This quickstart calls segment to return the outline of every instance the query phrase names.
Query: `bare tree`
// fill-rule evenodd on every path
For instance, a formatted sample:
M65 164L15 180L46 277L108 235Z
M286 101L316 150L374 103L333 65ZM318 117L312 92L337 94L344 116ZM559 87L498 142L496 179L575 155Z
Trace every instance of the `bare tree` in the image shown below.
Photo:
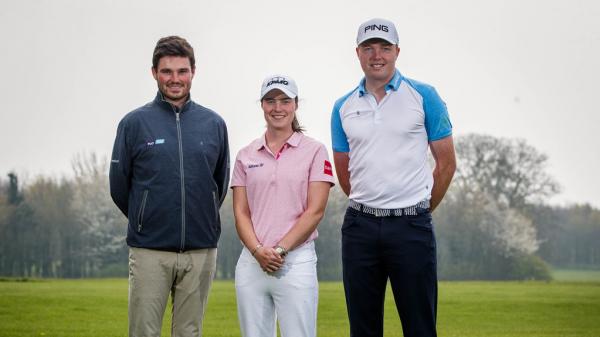
M39 176L25 189L25 203L32 208L33 221L27 228L23 228L23 234L27 239L27 263L30 269L30 276L47 277L62 277L67 276L63 267L76 257L71 255L67 249L77 236L80 230L72 205L73 192L71 184L66 179L60 180L47 177ZM21 224L21 227L25 227L26 222Z
M516 139L497 138L489 135L471 134L462 137L458 137L456 143L456 150L459 163L453 184L464 193L471 193L480 192L489 195L499 202L511 208L523 209L527 204L540 202L560 191L558 183L546 172L547 156L541 153L521 139Z

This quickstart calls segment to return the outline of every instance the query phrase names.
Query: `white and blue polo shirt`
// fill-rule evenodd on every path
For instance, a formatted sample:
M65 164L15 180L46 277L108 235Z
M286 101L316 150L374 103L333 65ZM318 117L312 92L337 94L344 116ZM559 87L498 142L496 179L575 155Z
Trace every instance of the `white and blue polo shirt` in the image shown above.
M366 91L364 78L356 88L335 102L331 119L331 127L333 152L348 152L351 189L350 199L370 207L389 209L403 208L415 205L422 200L430 198L433 181L432 171L428 163L428 144L452 135L452 127L445 104L432 86L404 77L397 71L386 87L386 95L378 104L374 96Z

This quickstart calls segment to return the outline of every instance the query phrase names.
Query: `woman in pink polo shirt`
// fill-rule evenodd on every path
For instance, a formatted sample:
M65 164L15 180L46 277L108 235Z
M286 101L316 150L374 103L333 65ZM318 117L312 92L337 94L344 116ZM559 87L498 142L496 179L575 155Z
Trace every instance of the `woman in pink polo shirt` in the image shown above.
M266 133L239 151L236 160L232 179L233 205L237 231L244 246L236 267L235 279L238 313L242 336L249 337L276 336L276 321L278 320L282 337L305 336L316 336L316 325L318 294L315 245L313 241L317 236L316 228L324 213L330 188L333 184L332 169L325 146L321 143L304 135L295 115L298 106L297 87L293 79L280 75L266 77L261 88L261 105L267 125Z

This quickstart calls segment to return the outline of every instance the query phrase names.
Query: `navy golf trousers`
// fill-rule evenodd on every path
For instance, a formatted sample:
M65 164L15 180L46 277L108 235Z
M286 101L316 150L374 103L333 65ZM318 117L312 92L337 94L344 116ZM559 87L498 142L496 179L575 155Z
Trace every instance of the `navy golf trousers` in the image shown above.
M436 246L430 210L420 209L416 215L390 216L378 217L349 208L345 215L342 230L342 244L343 278L351 337L383 337L383 317L385 293L388 277L390 282L405 337L436 337L437 282L436 261Z

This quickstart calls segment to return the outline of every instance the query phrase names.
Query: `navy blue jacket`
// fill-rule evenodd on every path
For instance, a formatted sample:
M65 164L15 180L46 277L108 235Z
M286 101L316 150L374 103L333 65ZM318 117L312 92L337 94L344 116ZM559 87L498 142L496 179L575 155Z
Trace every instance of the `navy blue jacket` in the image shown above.
M179 109L164 100L160 91L153 101L127 114L119 123L110 166L110 190L112 199L129 220L127 236L128 246L170 251L180 251L216 247L221 231L219 209L226 194L229 181L229 154L227 130L224 120L214 112L189 100Z

